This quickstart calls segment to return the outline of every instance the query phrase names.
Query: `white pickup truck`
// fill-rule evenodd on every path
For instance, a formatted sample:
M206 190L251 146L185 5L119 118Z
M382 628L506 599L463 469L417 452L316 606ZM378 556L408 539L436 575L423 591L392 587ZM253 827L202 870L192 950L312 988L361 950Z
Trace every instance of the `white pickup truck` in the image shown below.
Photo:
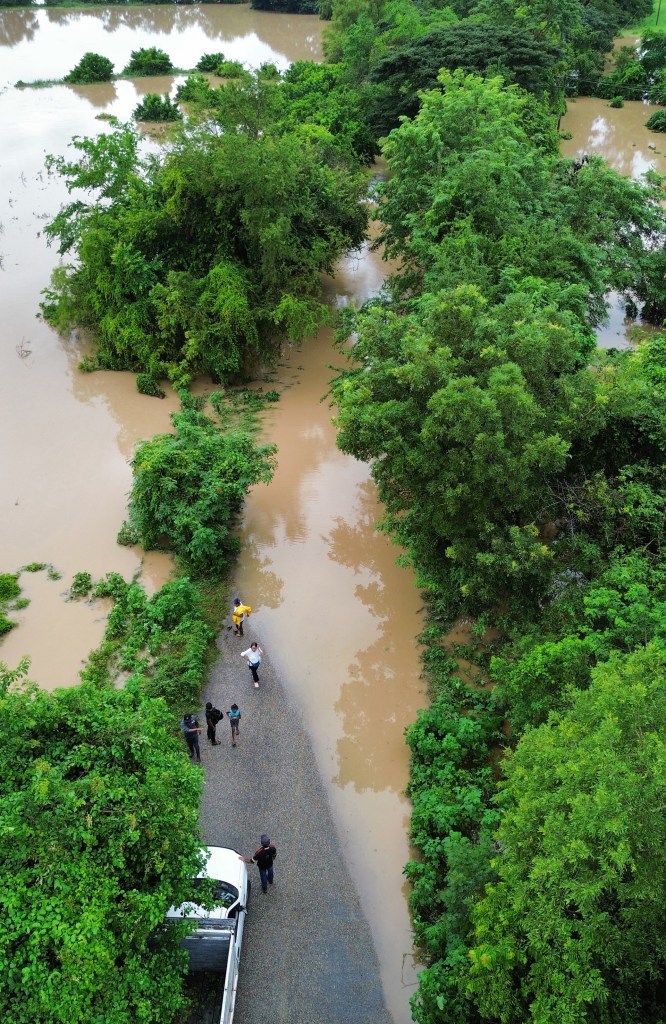
M250 885L246 864L240 860L237 851L219 847L206 847L209 857L205 869L198 878L212 878L215 906L210 910L192 902L170 908L167 914L167 921L181 921L185 918L196 922L196 928L182 941L190 956L190 971L216 972L224 975L220 1016L216 1018L219 1024L231 1024L235 1007L239 964Z

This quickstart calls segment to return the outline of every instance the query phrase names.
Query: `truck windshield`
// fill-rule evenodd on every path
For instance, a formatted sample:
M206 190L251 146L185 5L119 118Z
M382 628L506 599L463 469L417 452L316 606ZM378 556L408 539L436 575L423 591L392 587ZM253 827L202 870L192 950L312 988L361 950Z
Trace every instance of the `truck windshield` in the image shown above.
M212 889L215 905L220 905L228 909L239 900L239 893L238 889L228 883L220 880L203 878L198 878L193 880L195 889L205 888L206 890L212 884Z

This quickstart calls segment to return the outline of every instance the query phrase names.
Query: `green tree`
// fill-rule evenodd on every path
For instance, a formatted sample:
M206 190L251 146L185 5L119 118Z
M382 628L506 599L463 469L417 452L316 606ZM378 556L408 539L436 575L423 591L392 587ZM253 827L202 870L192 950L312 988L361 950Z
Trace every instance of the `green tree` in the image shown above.
M50 239L59 239L61 252L75 250L79 264L58 268L43 308L47 319L62 330L83 323L97 335L99 364L112 368L132 368L185 385L195 373L208 372L223 380L274 357L284 336L302 340L329 314L320 299L320 273L331 272L337 256L363 239L367 213L359 199L366 189L366 177L326 130L308 127L278 129L252 98L266 91L272 96L280 85L265 81L257 87L226 86L216 114L222 122L231 118L229 103L247 96L243 126L236 118L234 132L203 125L190 128L162 159L138 157L136 135L124 127L96 140L75 140L81 162L53 159L50 165L66 176L68 188L89 190L90 200L71 202L46 229Z
M413 117L419 111L419 91L437 87L439 73L442 68L492 76L501 75L510 83L515 83L537 96L546 94L556 87L555 69L560 55L555 47L537 41L529 30L514 26L507 28L490 24L462 22L437 28L393 48L371 68L370 78L377 86L371 123L377 135L385 135L398 124L400 116Z
M156 47L150 47L132 51L130 59L122 74L133 77L152 76L170 74L174 69L171 59L166 52Z
M386 508L385 524L409 550L425 582L435 586L450 608L480 609L510 591L520 600L533 600L551 575L553 552L541 539L538 530L544 480L565 470L570 439L580 427L578 411L589 405L595 382L585 363L592 342L567 313L558 314L540 295L514 294L501 306L490 308L474 287L426 296L409 314L398 316L378 303L356 321L359 337L352 354L357 365L339 376L331 388L338 409L339 446L359 458L374 460L372 472Z
M225 574L230 556L237 551L237 541L233 535L247 490L256 483L269 481L273 472L275 446L257 446L249 435L235 431L221 432L213 422L190 403L182 412L171 414L175 434L159 435L139 445L132 463L134 478L129 507L129 524L144 549L167 548L174 550L183 563L196 575L219 577Z
M114 65L109 59L93 52L87 52L71 72L65 77L64 81L71 84L85 84L110 81L113 75Z
M202 779L184 758L181 740L169 728L170 711L162 700L140 701L134 693L86 685L50 693L19 685L15 677L0 666L1 758L0 789L0 898L4 922L0 938L0 1017L22 1024L81 1024L94 1020L107 1024L171 1020L185 1002L182 986L184 963L177 935L161 929L166 910L189 896L191 879L200 868L201 857L197 835L198 800Z
M132 115L135 121L160 122L172 122L182 120L182 115L176 103L172 102L168 94L162 96L149 92L135 108Z
M495 864L500 879L489 887L477 910L476 939L469 984L483 1015L509 1024L625 1021L629 1024L656 1024L663 1019L663 979L666 966L666 912L663 896L666 880L666 820L662 812L666 793L666 648L656 643L596 667L590 689L573 697L570 709L552 717L548 724L525 734L508 764L500 804L502 813Z

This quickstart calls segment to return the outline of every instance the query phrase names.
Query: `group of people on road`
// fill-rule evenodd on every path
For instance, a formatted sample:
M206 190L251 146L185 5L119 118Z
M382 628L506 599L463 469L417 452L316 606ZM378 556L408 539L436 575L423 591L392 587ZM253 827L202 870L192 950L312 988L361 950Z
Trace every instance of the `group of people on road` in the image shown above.
M274 882L274 862L278 851L266 833L260 837L260 845L250 859L239 854L239 859L248 864L254 863L258 865L261 880L262 892L266 894L269 886ZM208 701L205 707L205 716L208 740L213 746L221 744L216 735L216 727L226 714L229 719L231 728L232 746L236 747L239 737L241 713L237 704L233 702L226 712L221 711ZM199 738L202 728L194 714L185 714L181 722L181 729L189 750L189 756L193 761L201 762ZM259 688L260 681L258 671L264 652L257 642L252 642L249 648L241 653L249 668L255 688ZM240 598L235 598L232 610L233 636L244 636L243 624L252 612L251 607L243 603Z

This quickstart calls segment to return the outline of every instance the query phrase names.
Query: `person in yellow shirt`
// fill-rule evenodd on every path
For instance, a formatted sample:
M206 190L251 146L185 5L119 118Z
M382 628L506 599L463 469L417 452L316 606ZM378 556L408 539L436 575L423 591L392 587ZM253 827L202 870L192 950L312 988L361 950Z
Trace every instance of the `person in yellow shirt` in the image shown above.
M243 621L250 616L252 610L250 606L245 605L240 598L235 598L232 613L232 619L234 627L234 635L239 636L243 636Z

